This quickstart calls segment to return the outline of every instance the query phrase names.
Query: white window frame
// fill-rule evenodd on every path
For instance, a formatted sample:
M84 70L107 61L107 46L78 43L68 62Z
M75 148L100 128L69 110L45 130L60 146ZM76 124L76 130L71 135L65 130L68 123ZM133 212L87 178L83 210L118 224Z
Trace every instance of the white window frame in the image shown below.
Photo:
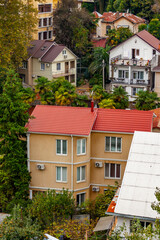
M52 26L52 17L42 17L44 18L39 18L40 21L41 19L41 23L42 23L40 27L38 23L38 28L42 28ZM43 24L43 19L47 18L45 19L47 19L47 25L45 27ZM51 24L49 24L49 19L51 19Z
M56 155L60 155L67 156L68 150L68 141L65 139L56 139ZM60 146L61 144L60 149L60 153L57 153L57 140L61 142L61 143ZM63 141L66 141L66 153L63 153Z
M65 48L63 51L62 49L62 54L65 55L67 54L67 52Z
M52 39L53 33L54 32L50 30L48 31L44 31L38 32L38 40L47 40ZM43 37L43 33L46 32L47 32L47 39L44 39ZM49 32L51 32L51 37L49 39ZM41 34L41 38L40 36L41 39L39 39L39 34Z
M59 71L61 70L61 63L57 63L56 66L56 70Z
M67 183L67 168L68 167L56 166L56 182L60 182ZM66 179L64 182L63 177L63 168L65 168L66 170ZM60 168L60 178L62 179L58 180L57 178L58 174L57 173L58 168Z
M41 66L40 70L44 71L45 69L45 63L41 62ZM42 66L43 66L43 67L42 68Z
M110 163L105 163L104 172L104 178L107 179L121 179L121 164L117 163L112 163L114 162ZM111 164L114 164L115 166L115 177L111 177L110 174L111 176ZM116 177L117 164L118 165L120 165L120 177ZM106 176L106 170L105 172L106 166L106 164L109 164L109 176Z
M137 71L133 71L133 76L132 74L133 78L133 79L137 80L144 80L144 75L144 71ZM142 72L143 74L143 79L141 78L140 77L140 73ZM136 78L134 78L134 72L136 74Z
M132 90L132 96L136 96L140 90L144 91L144 88L137 87L133 87ZM134 93L134 89L136 89L135 94Z
M119 69L118 72L118 78L123 79L129 79L129 72L130 71L126 70ZM119 72L122 71L122 77L119 76ZM126 75L128 72L128 77L126 77Z
M77 139L77 155L85 155L86 153L86 139L84 138L80 139ZM82 149L82 141L84 141L85 139L85 152L83 154ZM78 141L80 141L80 153L78 153Z
M76 202L77 200L77 195L81 196L83 193L84 195L84 203L86 199L86 192L82 192L76 195ZM79 206L83 203L81 200L81 197L78 198L80 199L79 203L76 204Z
M21 70L22 69L27 69L27 61L23 61L22 64Z
M105 139L105 152L109 152L120 153L122 152L122 137L108 136L106 136ZM116 138L116 142L115 147L116 147L115 151L111 151L111 142L111 138ZM117 138L120 138L121 140L121 151L118 151L117 148ZM106 149L106 139L107 137L110 138L110 141L109 150Z
M78 168L80 169L80 180L77 180L77 183L81 182L85 182L86 180L86 165L78 167L77 167L77 172L78 172ZM82 170L83 166L85 170L85 176L83 180L82 178ZM77 175L78 178L78 173Z

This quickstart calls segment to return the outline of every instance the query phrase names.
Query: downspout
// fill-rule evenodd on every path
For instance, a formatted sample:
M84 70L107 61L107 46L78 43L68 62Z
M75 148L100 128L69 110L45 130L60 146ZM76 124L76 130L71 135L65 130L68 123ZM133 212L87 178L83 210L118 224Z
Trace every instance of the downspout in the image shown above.
M73 135L71 135L71 191L73 192L74 189L73 184Z
M27 166L29 173L30 171L30 135L31 134L27 133Z

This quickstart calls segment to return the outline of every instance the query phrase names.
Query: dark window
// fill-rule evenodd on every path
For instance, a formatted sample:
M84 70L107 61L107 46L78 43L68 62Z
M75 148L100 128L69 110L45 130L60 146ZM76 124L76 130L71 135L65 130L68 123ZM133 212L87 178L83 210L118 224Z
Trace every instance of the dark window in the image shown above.
M51 4L40 4L38 7L39 14L40 13L47 12L51 12Z
M120 176L121 167L120 164L109 163L105 163L105 177L108 178L120 178L121 174Z
M43 26L47 26L47 18L44 18L43 21Z
M47 39L47 32L43 32L43 39Z

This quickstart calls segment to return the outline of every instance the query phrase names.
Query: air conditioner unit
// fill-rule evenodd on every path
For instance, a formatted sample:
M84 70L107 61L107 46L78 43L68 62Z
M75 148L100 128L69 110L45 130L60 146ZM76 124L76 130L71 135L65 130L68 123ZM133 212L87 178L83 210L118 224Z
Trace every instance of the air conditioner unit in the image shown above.
M40 170L44 170L45 169L45 165L43 164L37 164L37 169Z
M36 76L37 75L32 75L32 78L35 78Z
M95 167L99 167L97 168L103 167L103 166L102 162L95 162Z
M51 64L47 63L46 66L49 67L50 65Z
M95 186L93 186L92 189L93 192L99 192L99 187Z
M67 57L67 54L64 54L64 59L68 58Z

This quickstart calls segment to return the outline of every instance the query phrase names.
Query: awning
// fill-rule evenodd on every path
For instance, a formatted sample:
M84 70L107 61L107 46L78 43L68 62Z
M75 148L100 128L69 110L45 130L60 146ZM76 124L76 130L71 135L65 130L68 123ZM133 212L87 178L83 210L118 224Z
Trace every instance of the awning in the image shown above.
M94 228L94 232L107 230L111 228L114 218L114 216L110 216L106 217L101 217L97 223L96 227Z

